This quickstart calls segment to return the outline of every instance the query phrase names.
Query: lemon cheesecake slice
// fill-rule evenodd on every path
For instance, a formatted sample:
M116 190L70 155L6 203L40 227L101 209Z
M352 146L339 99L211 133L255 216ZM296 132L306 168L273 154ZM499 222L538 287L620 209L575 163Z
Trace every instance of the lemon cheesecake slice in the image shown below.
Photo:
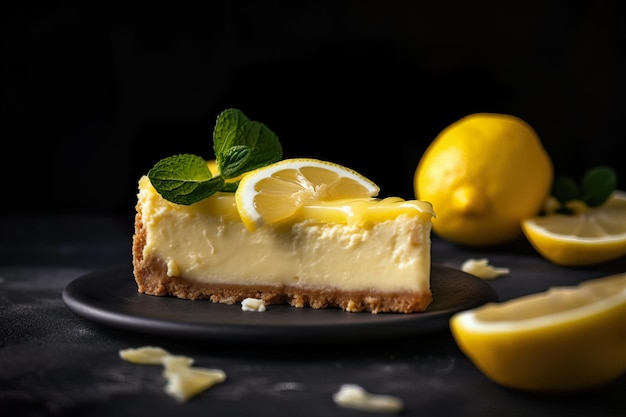
M424 311L432 301L430 286L432 206L428 202L395 198L378 199L378 186L353 170L334 163L314 159L296 158L276 161L245 172L231 171L237 185L234 191L203 192L202 199L188 197L200 186L210 188L216 180L222 189L229 189L213 171L208 180L199 175L187 175L194 180L171 181L173 174L152 171L139 179L133 242L133 270L139 292L156 296L174 296L185 299L207 299L213 302L236 304L248 298L262 299L265 304L288 304L295 307L338 308L351 312L392 313L411 313ZM178 161L190 166L197 161L181 157ZM200 165L216 167L214 163L202 161ZM171 197L176 189L183 197ZM226 172L223 163L217 171ZM172 160L163 165L170 168Z

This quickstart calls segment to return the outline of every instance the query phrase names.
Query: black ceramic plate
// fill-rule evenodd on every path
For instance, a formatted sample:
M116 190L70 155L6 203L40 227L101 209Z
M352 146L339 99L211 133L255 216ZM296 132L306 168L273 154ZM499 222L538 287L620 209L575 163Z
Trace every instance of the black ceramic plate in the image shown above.
M412 314L372 313L352 313L337 309L296 308L285 305L269 305L264 313L243 311L240 304L229 305L215 303L205 300L184 300L173 297L159 297L138 293L130 266L123 266L87 274L76 279L67 285L63 291L62 298L66 306L76 314L93 322L131 331L163 336L199 339L229 343L309 343L348 342L406 336L430 332L447 328L449 319L455 312L476 307L491 301L497 301L497 294L489 284L482 280L459 270L439 265L431 265L431 288L434 300L426 311Z

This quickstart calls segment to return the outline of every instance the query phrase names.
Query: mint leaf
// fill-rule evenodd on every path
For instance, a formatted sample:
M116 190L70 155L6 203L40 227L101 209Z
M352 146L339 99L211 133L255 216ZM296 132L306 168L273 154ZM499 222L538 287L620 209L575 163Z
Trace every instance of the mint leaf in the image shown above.
M226 181L238 177L248 171L265 166L282 159L282 148L277 136L263 123L251 121L238 109L227 109L218 116L213 133L213 147L220 175L214 176L208 167L205 159L199 156L187 154L178 155L162 159L147 174L156 191L164 198L174 203L186 205L193 204L218 192L235 192L239 181Z
M147 174L152 184L159 193L166 199L170 201L185 205L189 205L201 200L215 193L223 186L224 180L220 177L213 178L205 160L198 156L187 154L182 154L163 159L156 164Z
M240 127L249 120L239 109L227 109L218 115L213 134L213 142L214 152L221 172L223 172L224 166L219 162L224 160L224 156L228 149L239 144L246 145L243 142L237 143L237 132Z
M230 192L234 193L237 189L239 184L239 181L235 181L237 182L225 182L223 186L221 187L220 191L225 192Z
M255 121L251 121L238 109L227 109L218 116L214 133L214 148L217 164L223 177L227 179L234 178L248 171L276 162L282 158L282 148L275 133L262 123Z
M560 176L555 179L553 185L551 193L559 202L563 205L569 201L576 200L580 200L580 192L578 186L575 181L568 177Z
M247 171L259 168L278 161L282 158L282 148L278 139L277 135L261 122L252 122L244 123L240 132L241 135L247 137L252 144L252 150L246 163L246 169ZM233 176L241 175L244 171L240 171Z
M584 177L581 186L581 199L590 207L599 207L607 200L616 188L617 184L617 174L612 168L604 166L599 166L588 171Z
M225 178L234 178L248 170L246 169L249 158L253 148L246 146L231 146L222 156L220 160L223 167L221 173Z
M557 199L562 206L557 212L568 214L573 212L564 206L570 201L577 200L584 202L589 207L598 207L605 203L616 189L617 185L617 174L612 168L605 166L598 166L587 171L580 185L569 177L561 176L556 178L551 191L551 195Z

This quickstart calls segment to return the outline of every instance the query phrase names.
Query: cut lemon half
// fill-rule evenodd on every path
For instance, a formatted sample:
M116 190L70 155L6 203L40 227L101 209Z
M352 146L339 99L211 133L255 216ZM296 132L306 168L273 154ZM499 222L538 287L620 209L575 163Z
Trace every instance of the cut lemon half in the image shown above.
M235 194L237 207L243 223L250 230L254 230L263 225L276 225L290 220L297 216L302 207L307 204L346 199L368 198L378 196L379 188L375 183L353 170L332 162L306 158L294 158L281 161L246 173L241 180Z
M626 254L626 193L617 190L602 206L595 208L586 208L574 215L559 214L555 213L543 216L534 216L521 222L523 231L532 246L545 258L556 264L564 266L579 266L596 264L618 258Z
M479 369L492 380L504 386L524 390L547 392L566 392L590 388L613 380L626 371L626 273L586 281L573 287L555 287L544 292L521 297L500 303L491 303L453 315L450 320L450 328L459 347Z

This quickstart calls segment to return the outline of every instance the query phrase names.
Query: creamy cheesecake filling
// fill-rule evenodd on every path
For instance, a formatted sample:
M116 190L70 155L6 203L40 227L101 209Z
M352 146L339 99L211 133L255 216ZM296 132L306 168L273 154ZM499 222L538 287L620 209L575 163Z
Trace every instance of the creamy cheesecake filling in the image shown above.
M282 288L288 293L294 289L307 289L323 299L328 291L349 294L373 295L388 294L400 304L414 305L406 310L424 309L430 299L430 242L432 207L426 202L395 198L337 202L312 205L302 208L292 223L278 227L262 227L252 232L247 229L239 217L233 194L219 193L190 206L177 205L161 198L145 175L139 181L138 212L141 228L135 254L137 266L161 276L173 286L196 284L210 292L221 288ZM162 283L147 293L163 293ZM236 298L225 296L220 302L237 302ZM307 302L300 300L291 305L300 305Z
M228 194L214 196L190 206L176 205L162 199L144 176L141 181L139 198L146 235L143 258L159 257L167 264L169 276L179 276L183 270L185 278L203 282L245 285L260 285L268 283L268 277L274 285L296 285L310 287L338 286L346 290L359 290L370 287L382 291L429 291L429 280L422 279L430 274L430 223L422 220L429 212L423 212L421 204L413 205L414 215L400 214L386 221L372 223L369 228L317 222L309 218L282 229L268 227L249 232L239 219L233 196ZM380 207L378 217L386 210L388 218L394 215L391 203ZM307 210L308 214L320 208ZM407 281L406 276L415 278Z

